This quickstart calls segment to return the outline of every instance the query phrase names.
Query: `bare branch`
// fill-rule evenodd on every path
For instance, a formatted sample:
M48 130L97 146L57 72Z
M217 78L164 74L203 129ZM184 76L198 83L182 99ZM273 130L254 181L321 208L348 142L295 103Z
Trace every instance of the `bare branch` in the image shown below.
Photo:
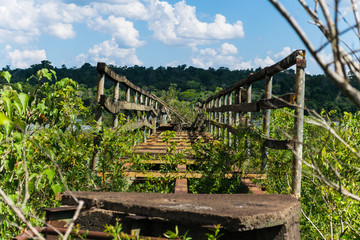
M21 210L12 203L12 202L7 196L4 191L0 188L0 195L5 203L13 210L18 218L28 226L28 227L39 239L44 240L45 240L45 238L41 236L41 235L32 225L25 217Z
M333 39L332 41L332 36L330 36L324 32L325 28L320 29L327 38L332 45L334 58L335 62L334 63L336 66L334 71L329 68L327 63L322 60L318 52L317 52L309 39L306 34L297 22L283 6L276 0L269 0L272 4L286 20L291 26L295 31L307 48L311 54L323 70L333 81L338 87L342 93L350 99L356 106L360 108L360 91L355 88L350 84L348 78L341 69L345 69L339 65L344 64L342 59L350 57L346 52L346 51L335 45ZM324 0L319 0L320 7L324 13L327 23L333 23L330 17L330 14ZM336 33L334 26L327 26L332 28L328 29L329 33ZM311 11L314 13L309 16L316 16L317 12ZM353 59L350 61L354 61Z
M354 17L356 22L358 32L358 36L360 39L360 17L358 9L357 2L356 0L351 0L353 13L354 13Z
M324 240L326 240L326 239L323 234L317 227L310 219L304 212L301 208L301 212L303 215L310 223L316 230Z
M79 203L79 204L73 217L71 223L70 223L66 232L64 236L63 235L63 240L67 240L67 239L69 236L73 227L74 227L74 223L78 217L82 208L84 204L84 201L80 200Z

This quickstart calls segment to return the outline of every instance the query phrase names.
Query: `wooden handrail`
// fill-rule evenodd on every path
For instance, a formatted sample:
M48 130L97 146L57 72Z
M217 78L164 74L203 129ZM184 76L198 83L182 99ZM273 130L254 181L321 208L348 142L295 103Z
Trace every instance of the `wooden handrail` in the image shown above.
M267 155L267 148L293 151L293 171L292 192L296 197L300 197L301 183L301 166L303 142L304 99L305 79L305 75L304 70L306 66L305 54L305 50L296 50L284 59L249 76L235 83L228 88L210 97L201 103L199 107L204 111L207 125L210 132L220 138L222 138L230 144L239 145L236 138L231 137L239 132L240 118L240 112L247 118L242 119L245 126L246 131L250 131L263 140L263 158L266 159ZM281 140L271 139L269 134L270 114L271 109L283 108L284 107L295 107L294 122L294 134L293 139ZM296 65L296 86L295 93L291 93L280 97L272 97L272 79L274 75L294 65ZM256 82L265 79L265 98L252 103L251 94L252 84ZM252 131L250 126L251 112L264 111L263 126L263 133ZM250 139L247 137L245 149L248 160L250 160ZM264 164L263 169L267 169Z
M245 86L250 85L255 82L262 80L267 76L272 76L296 64L297 59L302 58L300 59L305 59L305 50L297 50L282 60L278 62L271 66L263 68L263 69L241 80L235 83L227 89L223 90L216 94L210 97L202 103L207 103L211 101L212 100L230 93L239 88Z
M106 63L100 62L97 64L97 68L98 74L104 74L106 78L114 82L119 82L133 91L138 93L155 101L166 108L172 113L183 123L189 123L189 120L184 117L180 113L170 106L164 101L153 94L148 92L145 90L137 86L131 82L124 76L122 76L116 73L107 66Z

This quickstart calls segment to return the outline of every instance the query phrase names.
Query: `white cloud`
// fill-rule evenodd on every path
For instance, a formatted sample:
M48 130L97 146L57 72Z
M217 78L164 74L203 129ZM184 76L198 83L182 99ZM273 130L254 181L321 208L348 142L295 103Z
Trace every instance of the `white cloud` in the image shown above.
M144 42L139 40L139 32L134 28L134 24L131 22L126 20L122 17L109 16L109 18L104 20L102 17L98 17L89 23L90 28L102 32L112 34L113 39L114 38L127 47L138 47L143 46Z
M269 55L264 58L258 57L258 56L253 59L248 60L244 61L242 57L238 55L238 51L237 47L232 44L227 43L223 43L220 47L216 49L210 48L201 49L197 51L193 51L193 56L191 60L194 65L198 67L206 69L210 67L218 68L219 67L227 67L230 69L255 69L259 67L263 68L275 64L275 60L280 60L284 57L288 56L291 52L289 47L285 47L281 52L275 54L269 53Z
M65 39L74 38L76 34L73 29L72 25L71 24L55 23L57 24L50 25L48 28L49 33L62 39Z
M275 64L274 60L271 57L267 56L267 57L263 59L258 57L257 56L254 60L254 67L259 67L263 68Z
M167 2L156 0L149 0L149 11L151 15L148 20L149 29L154 32L154 37L164 43L170 45L176 45L195 46L201 44L205 44L217 40L232 39L245 37L244 36L243 26L241 20L233 24L226 23L226 19L223 15L217 14L213 23L208 23L199 21L196 15L196 8L187 4L184 0L177 3L172 6Z
M138 58L136 54L136 48L119 48L119 46L114 38L110 39L112 40L105 41L99 44L94 45L88 52L87 54L81 54L77 56L77 60L79 64L84 64L82 63L89 62L95 64L98 62L106 62L107 64L120 65L141 65L142 63Z
M30 49L29 42L32 46L45 34L52 35L61 39L75 38L77 34L74 27L75 22L86 26L90 29L110 35L111 40L95 45L86 53L78 55L78 60L85 59L116 59L127 64L140 64L141 62L136 55L136 48L143 46L145 42L139 31L133 21L142 21L146 23L149 31L152 31L153 38L165 44L192 47L194 51L197 46L217 42L221 40L243 38L244 34L242 22L229 23L224 15L216 14L212 22L200 21L197 16L195 7L187 4L185 0L179 1L173 4L163 0L101 0L94 2L81 0L77 1L73 0L14 0L0 1L0 43L15 45L19 44L24 45L18 49ZM218 61L212 61L213 65L221 61L231 64L236 61L237 48L233 45L226 43L219 49L208 49L200 50L205 54L200 55L202 60L212 55ZM30 58L37 62L36 54L42 58L46 55L44 50L12 50L8 53L8 59L17 66L29 64ZM103 49L97 53L96 49ZM20 61L22 56L25 61Z
M201 49L198 51L199 55L195 56L191 59L193 65L197 66L198 67L206 69L210 67L227 67L231 69L235 69L245 64L241 65L241 57L235 56L237 53L237 48L233 45L228 43L224 43L217 49L208 48L204 49Z
M133 19L145 20L149 17L149 13L145 6L141 2L134 0L127 0L125 1L112 1L114 2L110 4L108 3L100 3L98 2L90 4L90 7L97 10L98 11L103 14L110 15L120 16Z
M75 33L71 24L75 22L81 22L87 17L94 16L96 11L87 7L80 7L74 4L65 4L58 0L51 0L44 2L36 0L13 0L11 1L0 1L0 31L1 37L0 42L14 43L25 44L33 41L37 39L45 32L63 39L75 37Z
M287 46L283 48L282 51L276 54L274 54L274 57L279 60L280 60L286 57L292 53L291 49L289 49L291 48Z
M225 43L221 45L221 49L220 50L222 55L233 55L238 53L238 50L233 44Z
M5 48L5 54L6 58L10 59L11 63L11 66L15 68L26 68L28 67L35 62L39 62L43 60L46 60L46 54L45 50L22 50L16 49L12 50L12 47L8 44Z

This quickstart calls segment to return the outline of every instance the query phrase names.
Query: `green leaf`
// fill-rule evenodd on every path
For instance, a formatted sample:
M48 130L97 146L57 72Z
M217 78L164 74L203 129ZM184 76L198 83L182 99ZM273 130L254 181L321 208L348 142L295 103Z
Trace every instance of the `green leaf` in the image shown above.
M55 71L51 69L52 70L50 70L53 75L56 81L57 79L56 72Z
M55 195L56 194L62 192L62 188L63 189L61 184L58 183L56 184L51 185L51 187Z
M12 107L10 98L6 96L3 96L1 97L2 99L5 103L5 108L8 115L11 120L12 118Z
M23 121L19 119L15 119L14 122L15 125L23 132L24 132L26 127L26 123Z
M12 121L4 114L5 113L0 112L0 125L5 125L9 123L10 122Z
M4 214L0 214L0 224L5 220L7 215Z
M28 103L30 99L30 97L25 93L20 93L19 92L18 97L21 103L22 107L22 114L25 114L26 113L26 109L28 105Z
M43 172L47 175L47 177L50 184L52 182L55 175L55 170L51 169L47 169Z
M14 127L14 123L10 121L8 123L7 121L4 125L5 129L5 132L6 136L9 136L11 132Z
M43 78L48 78L46 79L50 80L52 79L52 75L51 71L50 73L48 69L44 68L45 69L38 70L37 75L37 77L40 81Z
M18 89L22 92L23 91L23 87L21 83L20 84L19 82L15 84Z
M11 75L8 71L2 71L0 74L0 76L4 79L9 83L10 83Z

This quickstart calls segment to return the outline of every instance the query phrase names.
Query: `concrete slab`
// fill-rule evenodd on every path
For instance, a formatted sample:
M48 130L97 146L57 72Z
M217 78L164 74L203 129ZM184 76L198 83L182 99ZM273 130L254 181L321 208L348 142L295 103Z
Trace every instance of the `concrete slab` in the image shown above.
M260 195L250 194L174 194L148 193L132 193L110 192L72 192L77 198L85 201L85 205L88 209L92 208L131 213L143 216L150 217L162 218L175 223L191 225L208 225L221 224L225 230L233 232L238 232L282 226L285 226L285 238L280 239L299 239L299 230L300 202L291 195L278 195L264 194ZM62 204L69 205L77 205L69 193L65 193L62 198Z

